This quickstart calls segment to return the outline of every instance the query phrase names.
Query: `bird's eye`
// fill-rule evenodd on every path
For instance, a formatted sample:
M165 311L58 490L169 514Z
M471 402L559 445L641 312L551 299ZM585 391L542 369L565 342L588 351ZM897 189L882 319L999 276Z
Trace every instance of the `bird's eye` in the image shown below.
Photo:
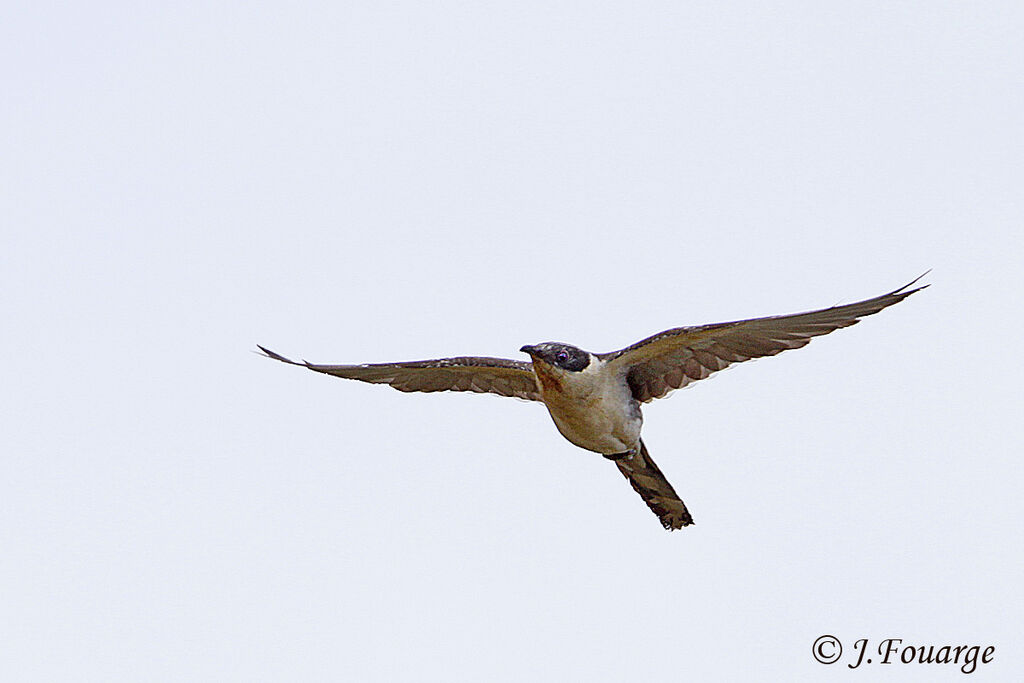
M563 350L557 353L556 358L558 362L563 363L569 359L569 355L567 351Z

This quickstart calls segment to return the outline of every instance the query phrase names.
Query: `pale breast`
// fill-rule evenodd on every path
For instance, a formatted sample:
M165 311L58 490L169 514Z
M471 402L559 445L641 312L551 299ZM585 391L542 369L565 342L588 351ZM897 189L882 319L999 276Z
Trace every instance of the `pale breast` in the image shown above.
M612 381L598 372L584 372L571 375L559 371L535 368L541 384L544 401L560 433L568 440L579 447L604 454L622 453L638 446L642 417L625 381Z

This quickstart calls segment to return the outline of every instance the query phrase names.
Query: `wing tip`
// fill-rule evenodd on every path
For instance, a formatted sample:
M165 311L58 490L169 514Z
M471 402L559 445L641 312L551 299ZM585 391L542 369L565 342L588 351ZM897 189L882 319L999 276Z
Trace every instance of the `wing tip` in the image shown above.
M905 285L891 292L890 295L898 295L907 296L931 286L931 283L924 284L914 288L910 289L923 278L932 272L931 267L929 269Z
M311 365L305 361L299 362L295 361L281 355L261 345L257 344L260 353L258 354L272 359L289 364L308 367Z

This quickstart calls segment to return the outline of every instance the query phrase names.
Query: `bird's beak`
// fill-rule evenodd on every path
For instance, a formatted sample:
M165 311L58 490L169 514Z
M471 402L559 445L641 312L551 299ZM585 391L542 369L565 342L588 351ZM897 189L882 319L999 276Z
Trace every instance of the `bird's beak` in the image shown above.
M520 351L528 354L532 356L536 353L536 346L525 345L520 348Z

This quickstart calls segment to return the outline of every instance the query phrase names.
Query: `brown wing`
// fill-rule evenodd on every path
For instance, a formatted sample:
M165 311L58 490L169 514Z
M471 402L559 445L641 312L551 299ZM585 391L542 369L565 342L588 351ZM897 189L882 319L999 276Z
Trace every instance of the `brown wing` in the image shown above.
M541 400L531 363L506 359L475 357L464 357L380 364L346 365L322 365L293 361L263 347L259 347L263 354L276 360L334 376L372 383L383 383L405 392L467 391L493 394L530 400Z
M855 324L861 318L875 313L904 299L929 285L909 289L920 277L907 285L882 296L851 304L797 314L761 318L693 327L674 328L650 337L617 352L599 355L602 359L622 366L627 371L627 380L636 399L643 402L663 397L672 391L704 378L735 363L775 354L807 345L812 337L827 334L837 329Z
M639 452L630 458L622 458L615 460L618 468L651 509L659 518L665 529L674 530L693 524L693 520L685 505L649 455L645 445L641 439Z

